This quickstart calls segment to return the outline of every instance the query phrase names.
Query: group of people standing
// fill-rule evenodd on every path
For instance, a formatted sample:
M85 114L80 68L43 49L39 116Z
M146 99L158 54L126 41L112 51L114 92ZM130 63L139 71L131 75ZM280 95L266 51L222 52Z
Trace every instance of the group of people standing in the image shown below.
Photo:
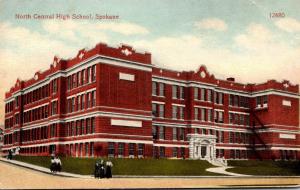
M60 159L57 155L56 157L52 156L51 159L50 171L53 173L60 172L61 172L62 166L62 164Z
M95 165L95 169L94 174L95 178L112 178L112 169L113 165L111 161L109 160L107 160L104 164L104 160L99 160L101 161L97 161ZM51 161L50 170L52 173L61 172L62 167L62 163L59 157L57 156L51 156Z
M95 167L95 169L94 174L95 178L112 178L112 170L111 170L113 166L112 162L109 160L108 159L105 163L105 165L103 160L99 161L101 162L96 162Z

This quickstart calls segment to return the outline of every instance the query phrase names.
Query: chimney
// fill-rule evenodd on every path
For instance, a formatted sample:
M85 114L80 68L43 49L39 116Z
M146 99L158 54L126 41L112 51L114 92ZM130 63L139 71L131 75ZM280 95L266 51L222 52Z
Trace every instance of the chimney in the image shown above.
M235 82L235 78L231 77L229 77L228 79L227 77L227 81L234 82Z

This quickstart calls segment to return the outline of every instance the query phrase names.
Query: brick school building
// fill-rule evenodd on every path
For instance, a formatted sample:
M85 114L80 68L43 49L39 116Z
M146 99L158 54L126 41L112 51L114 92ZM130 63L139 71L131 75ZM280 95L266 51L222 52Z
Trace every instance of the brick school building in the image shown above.
M139 52L127 45L122 45L118 47L111 47L100 42L92 49L88 50L84 49L80 50L74 58L65 60L54 57L53 62L48 70L33 73L33 78L26 80L17 79L15 84L5 95L5 113L4 144L2 150L6 153L10 148L22 155L45 155L58 154L76 157L96 157L100 156L137 158L154 157L204 159L210 161L220 159L300 159L299 102L299 86L286 81L279 82L272 80L259 84L243 84L236 82L234 78L218 79L202 65L195 71L177 71L160 68L152 64L150 52Z

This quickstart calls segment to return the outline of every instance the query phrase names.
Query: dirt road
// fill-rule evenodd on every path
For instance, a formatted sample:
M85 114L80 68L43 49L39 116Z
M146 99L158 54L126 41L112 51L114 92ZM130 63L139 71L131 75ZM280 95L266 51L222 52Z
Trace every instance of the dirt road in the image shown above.
M300 184L300 178L236 178L234 177L226 178L164 178L160 179L156 178L118 178L95 180L97 179L83 179L55 176L48 174L42 173L28 169L6 163L0 162L0 188L4 189L11 188L15 189L22 188L43 188L41 189L48 188L52 189L59 188L108 188L175 188L218 187L244 185L252 186L255 185L267 186L274 185L279 186Z

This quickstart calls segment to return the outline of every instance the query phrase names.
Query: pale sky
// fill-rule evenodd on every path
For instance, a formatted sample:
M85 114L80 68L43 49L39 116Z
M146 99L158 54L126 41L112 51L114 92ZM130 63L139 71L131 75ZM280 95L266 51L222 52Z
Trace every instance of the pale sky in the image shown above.
M273 79L280 81L286 79L295 84L300 84L300 21L300 0L288 0L284 1L272 0L202 0L120 0L106 1L102 0L62 1L47 0L35 1L0 0L0 76L1 80L0 89L0 125L4 121L4 94L14 85L17 77L26 80L34 76L35 71L48 69L55 55L65 59L76 56L77 51L85 47L91 48L101 41L115 46L121 43L132 45L136 49L152 53L153 63L161 67L179 70L197 70L201 64L206 65L209 72L222 79L232 76L239 82L250 83L258 83ZM119 20L99 20L95 19L85 20L42 20L32 19L22 20L14 18L16 14L30 14L49 15L58 13L72 16L72 14L93 15L98 14L119 15ZM276 17L269 17L278 13Z

